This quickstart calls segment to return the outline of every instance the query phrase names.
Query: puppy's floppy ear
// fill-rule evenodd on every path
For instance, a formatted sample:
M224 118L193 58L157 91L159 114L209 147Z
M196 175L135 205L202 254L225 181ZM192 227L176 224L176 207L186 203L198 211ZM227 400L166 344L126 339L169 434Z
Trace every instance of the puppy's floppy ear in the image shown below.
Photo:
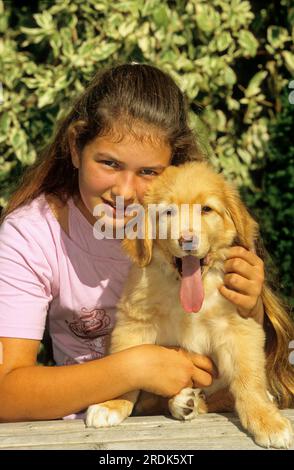
M125 237L122 243L123 250L125 250L132 260L132 261L136 263L141 267L145 267L150 263L152 256L152 246L153 248L151 218L148 210L146 208L144 219L144 233L142 234L145 238L136 238L132 239Z
M259 229L258 225L250 215L243 202L242 202L237 190L231 185L227 183L226 191L226 195L227 211L226 211L232 220L234 225L237 232L237 235L235 239L235 244L242 246L247 249L255 251L255 242L258 237Z

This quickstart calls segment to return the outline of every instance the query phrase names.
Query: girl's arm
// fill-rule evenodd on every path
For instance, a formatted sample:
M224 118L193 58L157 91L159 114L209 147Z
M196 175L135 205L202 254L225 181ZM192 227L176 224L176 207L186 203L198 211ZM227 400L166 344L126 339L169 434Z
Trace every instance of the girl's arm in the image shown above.
M3 352L3 364L0 364L0 421L17 421L54 419L78 412L93 404L110 400L133 390L141 389L165 396L173 396L186 386L194 384L198 386L206 386L212 384L213 364L208 358L195 354L190 354L154 345L143 345L131 348L109 356L82 364L67 366L44 367L35 365L40 341L9 338L0 338Z
M44 367L35 365L39 345L39 341L20 339L2 338L3 354L3 364L0 368L0 421L16 421L50 419L59 418L86 408L91 404L113 398L128 391L133 388L132 377L129 373L130 352L125 351L117 355L110 356L83 364L57 367Z

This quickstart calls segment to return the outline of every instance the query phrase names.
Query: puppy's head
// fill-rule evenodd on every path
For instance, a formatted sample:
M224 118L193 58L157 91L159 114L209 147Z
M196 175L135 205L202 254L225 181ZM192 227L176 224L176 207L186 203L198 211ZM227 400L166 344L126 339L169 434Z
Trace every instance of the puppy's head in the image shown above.
M131 240L127 238L123 241L123 245L133 261L141 266L145 266L152 260L152 244L156 243L169 261L175 264L175 260L191 255L205 262L206 257L212 252L235 245L239 245L249 249L254 249L254 244L258 231L258 225L249 214L241 200L237 191L231 183L226 182L222 175L217 174L207 163L189 162L177 167L170 166L159 176L152 183L145 196L144 201L145 218L144 223L144 238Z

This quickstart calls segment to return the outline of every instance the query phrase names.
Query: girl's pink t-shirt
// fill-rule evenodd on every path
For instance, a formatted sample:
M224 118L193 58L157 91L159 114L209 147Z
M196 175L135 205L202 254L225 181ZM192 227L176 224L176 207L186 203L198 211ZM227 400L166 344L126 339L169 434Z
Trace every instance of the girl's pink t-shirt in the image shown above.
M116 306L129 270L130 262L122 250L120 240L97 240L93 234L93 227L75 205L72 199L68 200L69 210L69 236L64 232L51 210L43 194L30 203L14 211L6 217L0 228L0 336L41 340L47 322L53 345L54 358L58 366L79 363L103 357L106 352L110 334L114 326Z

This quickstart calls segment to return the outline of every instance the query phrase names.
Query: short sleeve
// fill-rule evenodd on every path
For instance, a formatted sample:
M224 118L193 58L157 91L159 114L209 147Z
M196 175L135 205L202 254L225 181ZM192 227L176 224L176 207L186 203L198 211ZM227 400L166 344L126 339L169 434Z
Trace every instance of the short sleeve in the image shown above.
M52 299L52 270L45 250L46 240L39 229L40 223L24 221L13 218L6 218L0 228L0 336L41 340L44 332L49 304Z

